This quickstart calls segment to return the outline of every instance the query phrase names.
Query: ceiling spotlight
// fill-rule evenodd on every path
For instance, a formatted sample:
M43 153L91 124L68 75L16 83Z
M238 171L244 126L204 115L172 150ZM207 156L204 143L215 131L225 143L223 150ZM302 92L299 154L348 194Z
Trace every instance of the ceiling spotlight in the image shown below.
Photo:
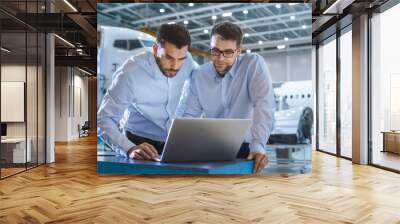
M205 33L206 35L209 31L206 29L202 31Z
M275 6L278 10L279 8L280 10L281 6L280 4L276 4Z
M215 16L214 14L212 17L212 20L216 20L217 18L216 14Z
M189 8L190 7L193 7L194 5L194 3L188 3Z
M247 53L251 53L251 49L247 49L246 52Z
M261 44L259 45L263 44L263 41L260 40L259 42L258 40L258 44Z
M293 15L291 16L290 17L291 20L295 20L295 16Z
M287 37L285 37L284 40L287 41L290 39Z
M248 10L243 10L243 12L242 10L243 14L248 14Z
M164 13L165 11L166 10L162 8L160 9L159 10L160 13Z
M287 46L283 45L279 45L278 44L277 49L283 49Z
M222 14L223 17L227 17L232 16L232 12L227 12Z
M184 22L185 26L186 25L189 23L186 19Z
M250 34L246 33L245 32L244 37L249 37L249 35Z
M308 27L306 25L302 25L302 29L306 29Z

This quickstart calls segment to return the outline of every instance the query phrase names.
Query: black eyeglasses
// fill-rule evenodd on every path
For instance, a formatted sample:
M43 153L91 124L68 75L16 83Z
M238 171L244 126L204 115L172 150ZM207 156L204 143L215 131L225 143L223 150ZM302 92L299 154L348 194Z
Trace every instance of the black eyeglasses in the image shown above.
M213 56L219 57L221 54L225 57L228 58L232 58L237 49L233 50L228 49L230 50L221 51L217 48L214 48L210 49L210 54Z

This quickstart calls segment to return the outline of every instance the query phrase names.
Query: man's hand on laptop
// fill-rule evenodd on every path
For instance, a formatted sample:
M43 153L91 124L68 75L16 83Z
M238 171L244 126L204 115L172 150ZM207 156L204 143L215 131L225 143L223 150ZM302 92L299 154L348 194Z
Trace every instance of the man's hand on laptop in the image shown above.
M129 158L141 160L151 160L155 157L158 156L158 153L154 146L146 142L143 143L135 146L128 151Z
M267 164L268 162L268 158L266 154L264 153L259 152L249 153L248 159L253 160L254 160L254 164L253 171L254 173L259 174L262 170Z

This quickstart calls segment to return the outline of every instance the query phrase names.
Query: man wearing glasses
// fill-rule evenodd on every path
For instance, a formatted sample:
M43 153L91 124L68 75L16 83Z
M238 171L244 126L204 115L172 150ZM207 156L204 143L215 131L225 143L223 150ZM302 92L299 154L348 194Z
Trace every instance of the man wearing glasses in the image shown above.
M211 48L210 52L212 61L201 66L193 72L191 83L187 93L186 109L184 115L186 117L200 117L203 113L205 117L216 118L239 118L241 119L252 118L252 125L244 143L243 143L237 156L239 158L254 159L254 172L259 174L266 165L268 160L265 149L267 141L273 128L275 104L271 78L264 59L260 55L254 54L247 54L241 55L242 31L238 25L228 22L224 22L214 26L211 32Z

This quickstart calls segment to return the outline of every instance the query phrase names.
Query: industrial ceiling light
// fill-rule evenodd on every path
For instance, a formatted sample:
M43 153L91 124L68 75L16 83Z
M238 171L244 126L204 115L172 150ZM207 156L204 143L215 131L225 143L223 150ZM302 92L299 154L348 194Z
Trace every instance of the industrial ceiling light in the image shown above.
M222 14L223 17L227 17L232 16L232 12L227 12Z
M160 9L159 10L160 13L164 13L165 11L166 10L162 8Z
M78 12L78 10L69 2L67 1L69 0L63 0L65 4L67 4L74 12Z
M250 34L246 33L245 32L244 37L249 37L249 35Z
M212 20L216 20L217 18L216 14L215 16L214 14L212 17Z
M193 7L194 5L194 3L188 3L189 8L190 7Z
M279 8L280 10L281 6L280 4L276 4L275 6L278 10Z
M202 31L205 33L206 35L209 31L206 29Z
M242 10L243 14L248 14L248 10L243 10L243 12Z
M280 50L285 48L287 46L283 45L278 45L277 48L278 49Z
M70 46L71 47L75 48L75 45L74 45L65 39L60 36L56 34L53 35L62 41L66 44Z
M10 53L12 51L6 48L2 47L0 48L2 52L3 51L7 53Z
M306 25L302 25L302 29L306 29L308 27Z
M258 44L261 44L259 45L263 44L263 41L260 40L259 42L258 40Z
M251 49L247 49L246 52L247 53L251 53Z
M291 16L290 17L291 20L295 20L295 16L293 15Z
M285 37L284 40L287 41L290 39L287 37Z
M185 20L184 23L186 25L189 23L188 20Z

